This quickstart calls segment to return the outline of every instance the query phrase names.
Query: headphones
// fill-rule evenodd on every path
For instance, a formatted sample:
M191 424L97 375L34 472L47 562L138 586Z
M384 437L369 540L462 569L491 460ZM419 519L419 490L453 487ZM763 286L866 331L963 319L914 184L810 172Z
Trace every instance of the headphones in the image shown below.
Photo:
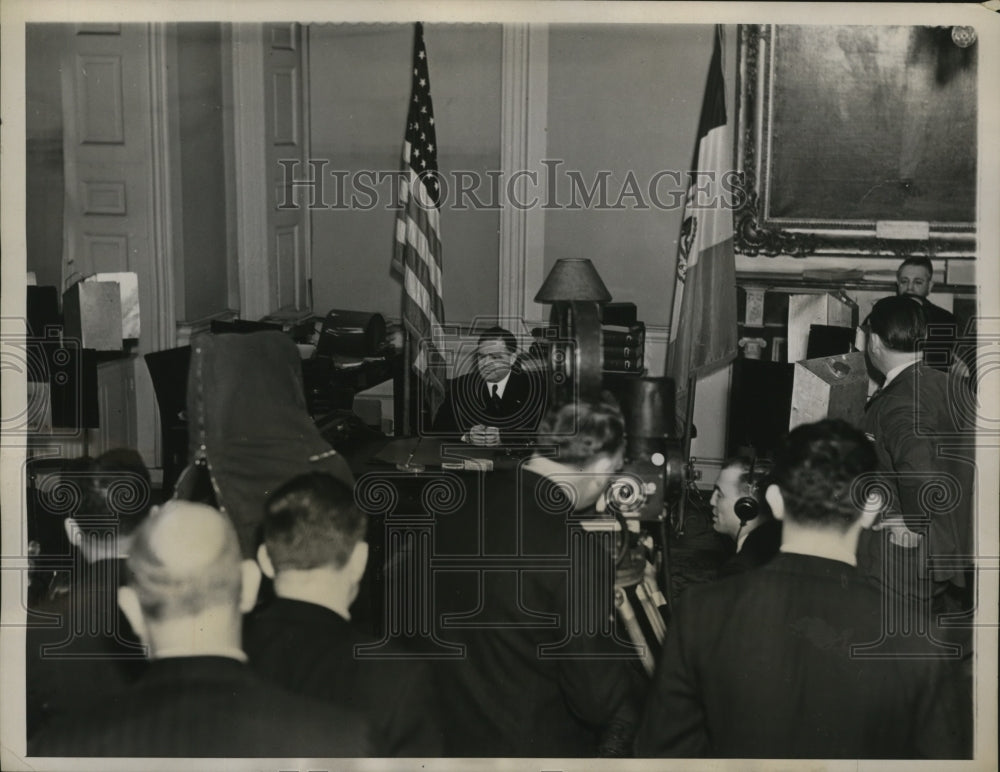
M752 459L747 474L748 494L737 499L733 506L733 510L740 522L741 528L759 516L761 508L758 498L759 493L758 489L760 480L755 476L755 468L757 460L756 454Z

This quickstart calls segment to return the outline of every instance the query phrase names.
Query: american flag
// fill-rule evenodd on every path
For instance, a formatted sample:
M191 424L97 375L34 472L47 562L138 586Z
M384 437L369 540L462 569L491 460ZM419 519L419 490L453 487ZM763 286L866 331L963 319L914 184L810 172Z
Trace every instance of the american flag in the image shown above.
M401 278L403 287L402 316L410 342L411 367L419 377L425 401L433 417L444 398L446 373L444 360L435 344L439 338L444 320L442 285L442 253L439 218L439 189L435 129L426 50L423 38L423 25L418 22L415 29L411 93L402 155L403 171L400 188L400 208L396 222L396 239L392 269Z

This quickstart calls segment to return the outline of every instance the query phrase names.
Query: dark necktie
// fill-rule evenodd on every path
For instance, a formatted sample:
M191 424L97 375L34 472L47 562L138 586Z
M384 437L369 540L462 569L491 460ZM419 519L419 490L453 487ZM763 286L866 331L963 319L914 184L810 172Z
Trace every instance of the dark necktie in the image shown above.
M501 403L501 399L498 393L498 384L495 383L491 385L491 394L490 403L491 409L495 412L499 411Z

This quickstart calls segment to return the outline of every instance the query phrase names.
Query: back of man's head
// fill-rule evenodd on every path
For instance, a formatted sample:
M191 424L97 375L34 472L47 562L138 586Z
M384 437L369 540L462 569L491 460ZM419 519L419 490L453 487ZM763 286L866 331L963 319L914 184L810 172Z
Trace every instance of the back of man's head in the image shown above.
M140 454L132 448L116 448L105 452L89 463L80 507L74 518L80 529L85 532L94 524L105 525L110 518L116 521L118 534L122 536L130 536L149 513L152 501L151 478L148 470Z
M598 401L568 402L551 408L542 419L537 434L538 445L554 445L558 450L558 460L563 463L583 465L599 454L614 454L624 449L625 439L625 421L621 410L611 393L604 392Z
M193 617L216 608L239 614L241 587L241 552L235 529L228 518L217 510L206 505L185 501L173 500L153 510L135 532L127 561L128 584L135 592L144 617L151 622L165 622L186 617Z
M918 343L926 339L926 320L925 313L920 303L906 294L883 298L876 302L867 321L868 330L879 336L885 346L894 352L911 353L918 351Z
M313 472L296 477L279 487L268 500L263 526L264 542L275 571L306 570L329 566L340 570L351 556L357 543L364 538L367 524L366 516L354 503L353 492L349 486L326 473Z
M845 530L859 520L861 512L857 504L854 487L859 476L875 470L876 458L872 444L863 433L844 421L833 419L799 426L783 439L776 452L771 478L781 491L787 519L800 525Z

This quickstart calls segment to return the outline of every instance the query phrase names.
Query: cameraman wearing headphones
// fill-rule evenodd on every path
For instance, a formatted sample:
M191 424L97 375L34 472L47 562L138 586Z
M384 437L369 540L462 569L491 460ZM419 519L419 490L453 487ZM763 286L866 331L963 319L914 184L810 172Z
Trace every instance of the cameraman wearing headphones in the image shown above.
M781 541L781 524L773 516L761 494L763 470L758 467L756 459L739 456L730 459L724 463L717 478L710 501L713 530L735 542L736 553L719 567L719 576L725 576L740 573L765 564L778 553Z

